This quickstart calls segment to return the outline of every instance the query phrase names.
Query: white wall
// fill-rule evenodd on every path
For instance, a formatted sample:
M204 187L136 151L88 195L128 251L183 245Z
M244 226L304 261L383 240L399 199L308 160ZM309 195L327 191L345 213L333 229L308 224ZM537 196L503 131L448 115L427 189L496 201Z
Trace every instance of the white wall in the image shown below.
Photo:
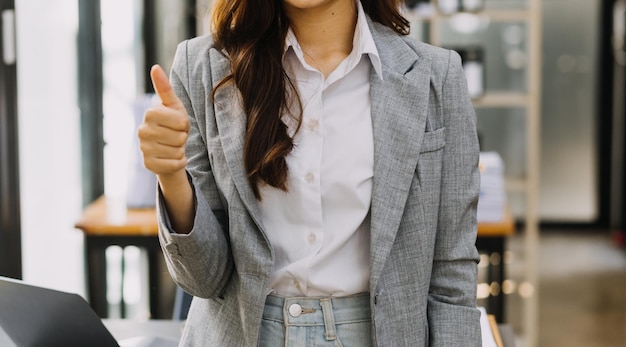
M47 287L84 294L84 263L82 234L73 227L81 212L80 141L80 115L77 104L77 61L76 46L78 25L77 12L77 1L59 0L16 0L16 14L18 65L18 95L21 197L23 276L25 281Z

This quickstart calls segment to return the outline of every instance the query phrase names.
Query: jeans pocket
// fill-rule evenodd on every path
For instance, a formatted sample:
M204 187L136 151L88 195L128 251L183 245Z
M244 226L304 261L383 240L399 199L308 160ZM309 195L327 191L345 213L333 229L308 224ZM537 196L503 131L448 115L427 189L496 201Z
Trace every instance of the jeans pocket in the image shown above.
M336 325L337 337L335 346L349 346L370 347L372 346L371 331L371 322L367 321L360 322L342 323Z

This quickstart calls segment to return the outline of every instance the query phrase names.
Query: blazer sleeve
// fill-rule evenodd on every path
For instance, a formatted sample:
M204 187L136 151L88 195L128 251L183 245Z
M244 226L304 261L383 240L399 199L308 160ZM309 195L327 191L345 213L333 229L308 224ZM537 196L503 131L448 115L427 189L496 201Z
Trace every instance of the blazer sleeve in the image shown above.
M164 254L167 267L173 280L189 294L204 298L221 296L232 273L234 267L227 235L226 213L221 203L208 156L203 127L206 123L206 109L213 109L195 105L192 99L193 88L204 90L199 77L190 75L188 61L193 55L189 50L189 43L186 41L178 45L170 75L170 81L174 90L184 105L189 116L191 125L186 147L186 155L188 159L187 169L188 177L193 188L195 203L195 218L192 230L189 234L178 234L172 229L160 191L157 206L157 212L160 243Z
M476 126L476 117L468 94L460 57L456 52L450 51L447 73L443 85L442 97L444 122L446 130L446 144L444 148L439 215L428 301L429 340L431 346L482 346L479 320L480 314L476 307L477 265L479 258L475 245L477 232L476 210L478 198L480 179L478 167L479 149Z

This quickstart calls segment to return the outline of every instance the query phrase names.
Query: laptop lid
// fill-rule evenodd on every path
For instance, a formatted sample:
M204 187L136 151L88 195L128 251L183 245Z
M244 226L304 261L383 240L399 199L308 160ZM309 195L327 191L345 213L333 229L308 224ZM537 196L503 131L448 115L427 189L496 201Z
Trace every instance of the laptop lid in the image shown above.
M30 347L41 346L56 347L79 346L102 347L119 347L116 341L86 301L78 295L29 285L13 280L0 277L0 340L5 342L10 339L15 347Z

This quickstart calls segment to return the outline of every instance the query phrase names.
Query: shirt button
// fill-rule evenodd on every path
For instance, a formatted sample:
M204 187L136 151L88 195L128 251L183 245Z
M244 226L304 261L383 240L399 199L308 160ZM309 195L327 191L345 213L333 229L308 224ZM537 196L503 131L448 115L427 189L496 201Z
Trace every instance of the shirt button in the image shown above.
M302 309L300 305L298 304L293 304L291 305L290 305L288 310L290 315L293 317L298 317L301 315L302 311Z
M311 131L316 131L319 127L319 120L315 119L311 120L307 123L307 128Z
M313 183L315 177L314 176L312 173L308 173L305 175L305 179L307 183Z
M314 244L316 242L316 238L315 234L311 233L308 237L308 241L310 244Z

